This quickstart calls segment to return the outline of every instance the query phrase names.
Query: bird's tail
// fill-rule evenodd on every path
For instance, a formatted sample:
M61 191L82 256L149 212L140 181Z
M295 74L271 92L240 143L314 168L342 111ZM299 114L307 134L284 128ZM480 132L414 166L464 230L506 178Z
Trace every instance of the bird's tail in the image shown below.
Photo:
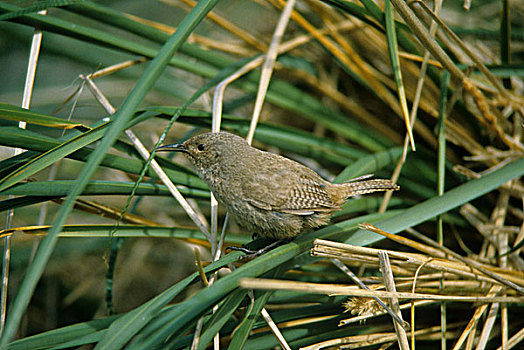
M340 196L346 199L353 196L365 194L375 192L393 190L397 190L401 188L390 180L384 179L372 179L370 180L366 180L353 182L349 182L340 184L339 192Z

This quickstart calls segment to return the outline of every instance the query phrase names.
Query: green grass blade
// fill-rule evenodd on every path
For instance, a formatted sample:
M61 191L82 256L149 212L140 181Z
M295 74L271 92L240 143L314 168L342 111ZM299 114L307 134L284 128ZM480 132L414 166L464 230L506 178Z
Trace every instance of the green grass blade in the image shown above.
M376 196L364 196L360 198L351 199L342 205L342 210L338 211L333 215L332 219L339 217L346 217L352 214L367 213L372 213L377 211L380 207L382 201L382 197ZM390 202L387 208L393 208L408 204L410 201L397 197L393 197ZM393 210L389 210L388 212L393 212ZM396 208L395 211L399 211Z
M0 212L6 211L10 209L14 209L23 207L44 202L48 201L53 198L47 196L43 197L39 196L26 196L24 197L18 197L4 200L0 202Z
M91 335L97 332L108 330L110 326L116 324L116 329L126 324L125 320L136 318L146 323L164 306L189 285L199 278L199 273L194 273L136 309L127 313L127 314L109 317L99 320L76 324L71 326L61 328L12 342L8 345L7 349L13 349L17 350L28 349L43 349L74 341L78 338ZM223 259L204 268L207 273L218 269L235 260L233 259ZM41 347L38 347L40 343Z
M511 63L511 22L510 7L509 0L502 0L501 20L500 33L500 58L502 64L507 64ZM511 79L505 78L503 82L505 88L510 89L512 88Z
M99 139L106 131L107 124L103 124L97 128L88 131L78 136L71 139L30 161L12 173L0 180L0 191L1 191L29 177L60 160L68 155L89 144Z
M233 350L238 349L243 349L257 318L260 314L260 312L267 302L272 293L267 291L262 291L260 295L256 298L252 308L247 312L245 314L239 326L232 335L231 341L227 349Z
M29 182L15 185L5 190L0 192L0 195L35 196L51 196L57 198L66 196L71 190L74 184L74 180L57 180L53 181L41 181ZM129 195L134 185L134 182L102 181L89 181L80 195ZM165 185L146 183L140 183L136 195L171 196ZM209 199L210 195L208 191L188 188L184 187L180 187L180 192L189 197L205 199Z
M62 143L59 141L50 137L26 130L15 127L0 127L0 145L12 147L17 147L42 152L48 152L54 148L58 149ZM207 189L207 185L195 175L188 171L184 172L180 171L181 167L163 158L157 158L167 174L174 183L181 184L192 188ZM106 154L100 165L133 174L139 174L142 170L144 161L136 159L131 159L112 154ZM67 158L74 159L79 161L86 162L94 150L83 146L73 153L63 152ZM3 173L4 169L12 166L18 162L11 163L10 159L20 159L21 164L27 164L33 157L24 162L24 154L10 158L0 162L0 173ZM153 178L159 177L152 170L148 170L146 174ZM93 139L97 140L103 135L98 134L92 135Z
M81 347L87 344L92 344L100 340L106 332L108 330L104 329L99 331L84 335L63 343L54 347L50 348L50 350L68 349Z
M246 290L236 290L227 297L225 299L218 309L206 323L204 326L198 345L197 350L204 350L214 337L231 317L233 313L248 294Z
M84 130L90 129L83 125L84 124L77 123L59 118L50 116L4 103L0 103L0 119L10 120L15 121L55 128L68 129L79 127Z
M205 237L198 229L194 228L170 226L171 227L159 226L131 225L121 225L116 232L112 235L112 231L115 225L101 225L87 224L85 225L64 225L62 231L59 235L60 237L83 238L101 238L122 237L157 237L161 238L194 239L205 240ZM28 226L21 228L17 228L17 231L21 231L27 234L36 235L45 235L51 228L51 226ZM251 240L249 235L229 233L227 236L227 242L238 244L243 244L247 243ZM6 231L0 231L1 234Z
M3 20L11 19L22 16L27 14L34 13L54 7L66 6L75 3L81 2L83 0L52 0L50 1L40 1L35 5L24 8L20 10L11 11L0 16L0 21L5 21Z
M415 54L420 54L417 48L409 38L404 32L405 31L410 32L409 27L405 23L396 21L395 26L397 29L397 33L396 33L403 48L408 51ZM370 14L377 22L381 24L385 27L384 21L385 19L385 15L377 4L371 0L359 0L364 6L367 11L367 14ZM432 68L430 71L431 72L435 71ZM402 31L398 30L399 27Z
M46 332L18 340L11 343L5 348L8 350L22 350L33 349L31 350L45 349L78 339L79 338L90 335L105 329L120 316L113 316L105 318L81 323L80 323Z
M394 17L394 10L390 0L385 0L385 20L386 34L388 46L388 51L397 89L399 99L407 131L412 149L415 150L415 145L411 127L407 102L400 64L397 37L397 32Z

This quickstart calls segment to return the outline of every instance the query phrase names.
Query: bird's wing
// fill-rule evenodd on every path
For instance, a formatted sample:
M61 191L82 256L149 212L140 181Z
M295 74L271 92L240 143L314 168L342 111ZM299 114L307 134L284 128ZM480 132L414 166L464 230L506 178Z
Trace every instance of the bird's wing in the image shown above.
M268 161L264 166L260 166L255 172L254 176L248 181L242 182L242 193L244 198L251 204L256 207L267 210L271 210L298 215L309 215L319 211L328 211L340 208L331 199L326 190L326 185L320 177L310 169L301 166L297 168L297 164L293 162L293 166L286 167L282 162L274 162Z
M308 177L299 177L297 182L288 193L285 201L277 210L284 212L301 215L308 215L314 212L325 211L329 211L340 208L329 196L326 190L326 185Z

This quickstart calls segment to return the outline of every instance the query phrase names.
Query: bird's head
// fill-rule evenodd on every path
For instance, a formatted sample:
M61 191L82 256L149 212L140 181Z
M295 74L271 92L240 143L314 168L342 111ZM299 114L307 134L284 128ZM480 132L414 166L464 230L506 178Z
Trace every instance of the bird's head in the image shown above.
M226 132L220 132L214 133L208 132L191 137L183 143L165 145L157 148L157 151L175 151L182 152L188 156L199 174L203 174L217 167L221 160L233 156L246 147L250 147L244 139L236 135Z

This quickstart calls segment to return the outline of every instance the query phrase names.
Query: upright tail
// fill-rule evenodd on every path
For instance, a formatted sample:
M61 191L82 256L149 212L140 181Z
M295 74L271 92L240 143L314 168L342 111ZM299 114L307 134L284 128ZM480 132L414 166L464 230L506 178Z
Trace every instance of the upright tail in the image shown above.
M353 182L349 182L337 185L337 195L343 203L348 198L353 196L365 194L375 192L393 190L399 190L400 188L398 185L389 180L383 179L373 179L367 180Z

